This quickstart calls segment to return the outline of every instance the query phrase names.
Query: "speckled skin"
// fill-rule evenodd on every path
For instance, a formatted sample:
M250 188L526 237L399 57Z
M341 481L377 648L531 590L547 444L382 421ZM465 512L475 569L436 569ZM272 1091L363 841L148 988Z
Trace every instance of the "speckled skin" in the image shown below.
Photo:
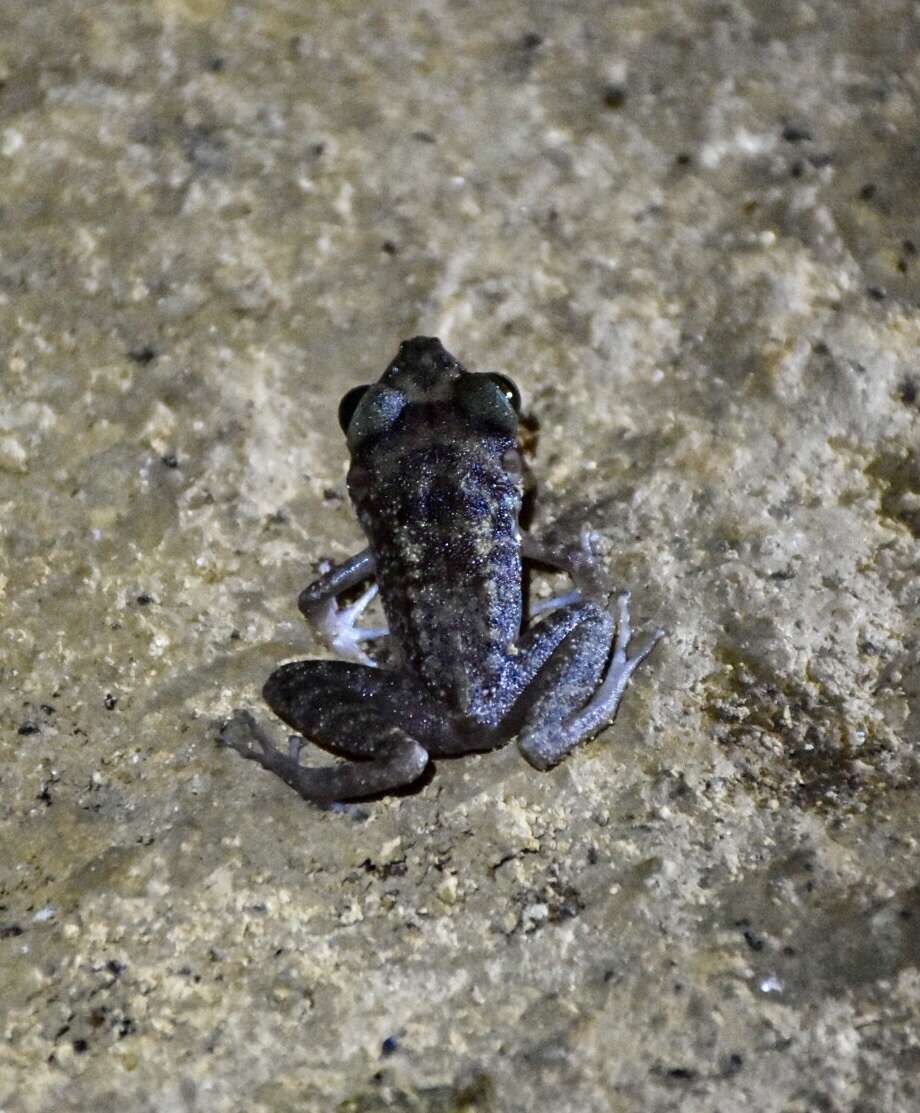
M496 726L506 711L514 688L515 659L507 653L521 629L521 558L517 522L522 496L521 472L514 435L467 417L452 399L452 386L467 373L438 343L409 342L381 379L398 387L409 400L398 429L355 450L348 478L349 490L375 559L377 579L390 631L405 670L420 679L435 700L479 724Z
M521 752L537 768L546 769L612 719L629 677L662 634L658 630L643 650L628 659L629 624L626 595L620 596L617 635L606 607L580 594L522 632L522 556L526 548L517 522L523 493L512 383L495 376L471 374L433 338L418 337L405 342L377 384L367 388L345 423L352 457L347 485L370 546L305 590L298 601L303 612L350 661L299 661L280 667L262 690L270 708L296 731L352 761L332 768L305 768L298 763L302 738L294 737L285 755L248 715L240 712L223 728L222 740L277 774L308 800L327 802L364 796L410 784L422 773L429 757L495 748L517 734ZM360 649L353 619L364 605L338 610L336 595L375 574L398 665L378 670ZM593 559L585 547L557 560L528 538L526 554L568 570L579 587L587 581Z

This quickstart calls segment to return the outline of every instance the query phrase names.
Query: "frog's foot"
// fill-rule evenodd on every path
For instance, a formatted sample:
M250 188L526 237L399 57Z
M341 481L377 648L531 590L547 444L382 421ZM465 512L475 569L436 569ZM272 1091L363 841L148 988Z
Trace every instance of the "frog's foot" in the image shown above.
M659 626L640 649L632 656L626 655L633 634L628 610L630 592L621 592L617 598L617 627L612 654L606 675L590 701L578 714L568 719L563 725L565 735L574 735L576 739L573 745L595 733L614 718L624 692L633 673L649 655L667 631Z
M244 757L257 761L267 768L271 768L276 755L283 760L284 756L276 747L272 738L250 712L238 709L222 725L218 737L219 744L235 750ZM306 740L298 735L289 735L288 741L287 761L298 767L300 754ZM251 748L251 742L256 742L260 748L257 752Z
M649 655L665 633L664 628L657 628L643 646L632 656L627 655L632 633L629 612L629 592L622 592L617 599L617 626L607 670L600 684L586 704L579 710L556 722L548 718L532 722L519 737L519 748L530 763L540 769L547 769L554 765L581 742L591 737L614 719L620 702L633 673Z
M287 754L275 746L273 739L250 712L238 709L222 726L218 738L219 744L235 750L243 757L255 761L265 769L275 773L290 785L300 769L300 752L306 741L298 735L289 735ZM256 743L259 748L253 748L252 743Z
M218 745L233 749L245 757L258 760L258 754L250 748L253 741L258 743L263 752L275 750L273 740L249 711L236 709L228 720L223 721L218 734Z
M378 593L379 588L376 583L369 586L355 602L347 606L338 607L333 597L311 611L311 618L330 648L341 657L371 667L377 667L375 663L362 649L359 643L387 636L389 632L387 627L362 628L356 625L357 621Z
M223 725L218 737L219 743L235 750L242 756L257 763L266 770L275 774L307 800L324 807L349 798L370 795L392 788L410 784L420 776L428 761L427 751L398 727L386 728L374 741L374 760L343 764L322 768L303 767L300 763L300 753L306 741L299 735L289 735L287 753L276 746L268 733L249 712L237 710Z

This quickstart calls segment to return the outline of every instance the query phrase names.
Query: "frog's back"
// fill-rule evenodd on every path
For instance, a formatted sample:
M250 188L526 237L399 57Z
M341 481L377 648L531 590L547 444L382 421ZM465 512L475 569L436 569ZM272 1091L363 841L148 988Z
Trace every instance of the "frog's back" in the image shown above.
M502 701L502 686L511 648L518 637L521 619L521 563L518 524L521 496L519 478L501 464L508 447L491 438L449 439L407 447L376 467L372 486L360 501L359 515L375 555L382 600L402 666L420 676L439 699L472 718L489 721Z
M521 619L521 568L518 520L522 491L520 462L516 446L519 400L516 386L500 374L468 372L435 338L417 337L404 343L377 383L355 388L343 399L340 416L352 454L348 487L374 556L381 596L402 668L419 676L439 701L480 723L498 721Z

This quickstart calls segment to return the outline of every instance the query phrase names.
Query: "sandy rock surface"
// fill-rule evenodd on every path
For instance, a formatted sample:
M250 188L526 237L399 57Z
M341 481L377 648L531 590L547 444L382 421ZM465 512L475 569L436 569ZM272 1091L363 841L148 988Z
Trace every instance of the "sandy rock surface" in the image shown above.
M920 800L920 579L920 9L909 1L729 0L357 4L292 0L4 0L0 17L0 1102L2 1112L415 1113L906 1113L920 1108ZM585 522L599 532L610 577L632 588L636 625L670 630L630 690L615 725L551 773L536 774L513 749L442 763L418 791L335 812L319 810L215 741L215 724L239 705L258 712L261 682L283 660L326 653L298 616L295 597L320 566L362 545L344 487L346 451L334 414L343 391L378 374L404 336L436 334L470 367L514 376L533 419L534 529L565 540Z

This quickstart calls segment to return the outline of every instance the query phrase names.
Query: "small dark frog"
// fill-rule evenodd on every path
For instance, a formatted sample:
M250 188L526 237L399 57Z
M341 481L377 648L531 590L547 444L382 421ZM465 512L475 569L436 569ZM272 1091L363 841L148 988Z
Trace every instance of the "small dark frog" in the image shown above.
M276 774L308 800L327 803L372 795L412 784L433 757L492 750L516 736L521 753L537 769L546 770L611 721L631 675L664 633L659 628L641 650L629 657L628 594L618 595L616 624L597 594L598 573L587 532L570 553L556 554L520 532L518 519L523 493L523 468L516 442L520 399L516 386L501 374L469 373L434 337L406 340L377 383L354 388L343 397L338 414L352 455L347 484L369 546L303 590L298 607L345 660L307 660L282 665L266 682L262 695L275 714L298 732L282 752L248 713L238 712L223 726L221 740ZM532 559L569 573L577 589L536 609L546 612L539 622L523 624L522 558ZM305 737L349 761L332 767L309 768L299 764ZM388 635L395 667L379 668L362 650L361 641ZM361 629L355 622L378 590L388 624L386 629ZM372 577L377 581L353 605L339 608L336 596Z

